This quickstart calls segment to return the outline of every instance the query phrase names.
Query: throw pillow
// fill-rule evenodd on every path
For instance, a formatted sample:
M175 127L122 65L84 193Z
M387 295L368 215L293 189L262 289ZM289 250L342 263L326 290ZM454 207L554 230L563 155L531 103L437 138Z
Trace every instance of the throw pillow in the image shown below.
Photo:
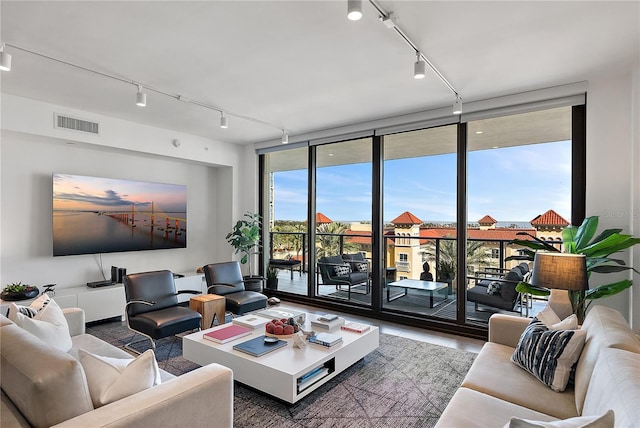
M536 315L536 318L544 324L548 328L551 330L574 330L578 328L578 320L576 315L572 314L563 320L560 319L553 309L549 306L545 306L545 308Z
M149 349L134 359L123 359L99 356L81 349L79 349L79 360L85 372L90 394L94 407L97 408L144 390L161 383L159 370L153 350Z
M504 428L613 428L615 419L614 412L610 410L603 415L595 416L583 416L575 417L563 420L559 420L551 422L545 422L528 420L515 417L511 418L510 422L505 425Z
M13 316L13 320L15 324L30 332L46 343L67 353L72 348L72 342L67 321L61 309L54 300L45 295L47 301L38 312L31 318L21 313L20 309L16 307L12 308Z
M16 315L17 313L21 313L29 318L34 318L38 312L42 310L50 301L50 297L46 294L42 294L36 299L28 306L19 305L15 303L10 303L9 309L7 315L8 318L15 323Z
M336 276L344 276L349 275L350 272L351 274L351 269L349 265L342 265L338 266L334 266L334 272Z
M368 264L366 263L357 263L356 265L357 271L362 272L368 272Z
M493 281L488 284L487 289L487 294L490 295L500 295L501 293L501 283L497 281Z
M550 330L541 322L534 318L522 334L510 360L533 375L556 392L564 391L569 380L572 367L577 361L584 345L586 332L582 330Z

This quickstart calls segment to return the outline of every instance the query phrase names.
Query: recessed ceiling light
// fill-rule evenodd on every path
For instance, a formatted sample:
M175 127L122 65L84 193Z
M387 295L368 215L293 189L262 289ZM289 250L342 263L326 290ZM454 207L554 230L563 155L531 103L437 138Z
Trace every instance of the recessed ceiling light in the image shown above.
M479 130L480 131L475 131L476 134L483 134L483 131Z
M493 149L495 149L499 148L499 146L492 146Z

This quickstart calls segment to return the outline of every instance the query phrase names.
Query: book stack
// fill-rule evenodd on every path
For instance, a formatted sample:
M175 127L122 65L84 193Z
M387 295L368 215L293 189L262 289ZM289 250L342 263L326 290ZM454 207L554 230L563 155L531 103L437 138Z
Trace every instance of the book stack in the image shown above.
M255 315L247 315L232 319L232 323L234 324L253 329L259 328L263 328L268 321L268 319L264 317L260 317Z
M318 317L317 319L311 320L311 324L312 328L316 328L322 330L328 330L326 331L332 330L344 325L345 321L344 319L332 314L326 314Z
M329 368L322 366L320 366L315 368L303 375L297 379L297 385L298 393L302 391L323 377L329 374Z
M347 322L339 328L343 329L341 330L349 331L357 333L362 333L369 330L370 326L365 324L354 322Z
M335 346L343 341L342 337L336 334L326 333L327 332L322 332L308 338L309 342L318 345L323 346L329 348Z
M265 336L263 335L235 345L234 344L233 349L242 352L246 353L253 356L258 357L286 346L287 342L283 340L265 341Z
M203 337L208 340L221 344L231 341L238 338L246 336L252 333L254 330L243 326L232 324L209 332L203 334Z

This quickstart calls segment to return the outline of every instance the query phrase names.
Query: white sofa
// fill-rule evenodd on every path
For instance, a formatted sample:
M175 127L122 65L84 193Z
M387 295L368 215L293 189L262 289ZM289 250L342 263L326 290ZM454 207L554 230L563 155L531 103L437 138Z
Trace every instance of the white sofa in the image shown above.
M602 415L608 410L614 410L616 427L640 427L640 339L633 332L622 315L613 309L603 306L595 306L589 311L581 328L586 331L585 345L576 366L574 387L569 387L563 392L555 392L510 360L521 334L529 323L529 319L515 316L494 314L489 321L489 340L483 347L462 383L435 426L441 428L474 427L488 428L508 426L511 417L548 422L580 416L591 416Z
M94 409L83 369L78 359L78 349L83 349L98 355L117 358L133 358L131 355L85 332L84 313L81 309L64 309L64 313L71 333L73 346L69 353L54 348L27 331L19 327L4 316L0 316L0 380L2 392L0 412L0 424L1 428L18 427L146 427L231 427L233 423L233 375L231 370L218 364L211 364L178 377L161 370L161 384L98 408Z

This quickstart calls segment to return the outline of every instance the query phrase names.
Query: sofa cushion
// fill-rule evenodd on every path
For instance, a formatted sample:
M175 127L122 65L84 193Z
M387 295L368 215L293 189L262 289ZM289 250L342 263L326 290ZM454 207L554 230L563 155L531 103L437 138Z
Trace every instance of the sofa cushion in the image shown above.
M466 387L527 408L561 419L577 416L573 391L569 386L563 393L555 392L545 385L537 380L529 373L511 362L511 356L515 348L508 346L490 342L485 344L463 381L462 386ZM502 424L507 423L506 419Z
M622 315L614 309L599 305L591 307L585 318L582 328L586 333L585 345L575 370L575 392L576 406L579 412L582 413L586 394L598 356L602 348L610 348L621 349L640 354L640 339L633 332Z
M12 303L13 310L10 310L10 314L16 325L25 329L46 343L65 352L72 348L72 343L67 322L62 310L53 299L48 299L48 295L46 299L37 299L43 306L36 307L37 313L32 317L25 315Z
M81 349L79 353L80 361L84 369L93 405L97 408L109 403L129 396L161 383L159 371L154 352L149 349L134 359L127 358L123 359L99 356Z
M550 422L524 419L516 417L512 418L508 424L503 427L506 428L614 428L614 421L615 417L613 411L607 411L606 413L596 416L583 416Z
M0 381L2 389L17 408L33 427L48 427L92 410L93 406L83 370L79 362L69 354L50 346L27 331L15 325L6 325L0 328L1 353L0 368Z
M492 281L488 284L487 288L486 293L490 295L501 295L501 283L498 281Z
M512 361L535 376L539 380L555 391L560 392L564 391L568 383L572 368L578 359L584 345L585 332L580 330L550 330L541 321L534 319L524 331L516 348L511 358Z
M582 415L595 415L600 414L609 409L613 410L615 414L615 426L620 427L640 427L640 358L638 354L623 350L611 348L602 348L593 370L592 378L589 384L583 407Z
M501 427L508 423L512 416L536 420L549 421L557 420L553 417L494 397L462 386L457 390L436 424L435 428L456 428L460 427L471 428Z

